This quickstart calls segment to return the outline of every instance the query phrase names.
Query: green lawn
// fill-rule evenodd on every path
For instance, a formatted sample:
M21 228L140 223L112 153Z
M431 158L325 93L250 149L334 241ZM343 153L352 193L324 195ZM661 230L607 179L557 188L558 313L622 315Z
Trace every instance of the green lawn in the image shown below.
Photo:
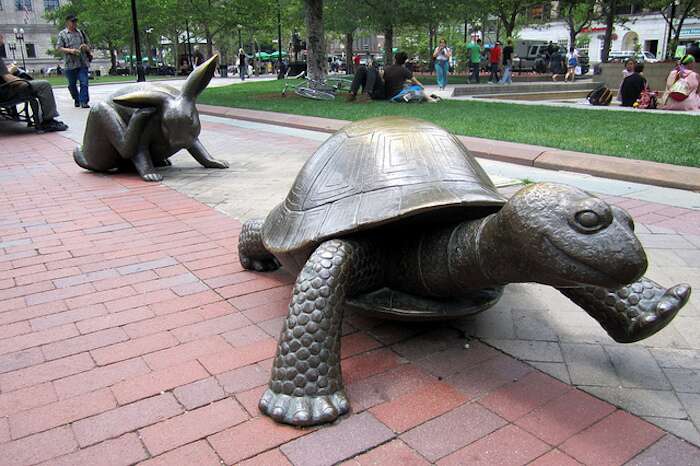
M316 101L299 97L295 95L281 96L282 81L266 81L206 89L199 99L200 103L350 120L355 120L384 115L401 115L425 119L448 129L456 134L546 146L569 150L689 166L700 167L700 116L656 114L652 112L594 111L590 110L476 101L443 101L437 104L397 104L361 100L346 103L344 96L332 101Z
M95 77L89 81L90 84L109 83L124 82L131 81L136 82L136 76L108 76ZM67 86L67 80L65 76L54 76L42 78L39 74L34 79L43 79L49 81L53 87L63 87ZM181 77L159 76L148 76L145 78L149 81L157 80L180 79L184 79Z

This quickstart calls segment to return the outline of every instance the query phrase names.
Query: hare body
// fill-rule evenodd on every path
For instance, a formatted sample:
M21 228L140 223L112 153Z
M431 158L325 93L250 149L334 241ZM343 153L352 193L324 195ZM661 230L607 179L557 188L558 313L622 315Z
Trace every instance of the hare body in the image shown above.
M228 163L212 158L198 139L201 129L198 112L195 104L196 96L209 84L219 57L215 56L191 73L181 91L164 84L140 83L125 87L111 95L108 100L92 107L88 119L82 147L74 149L74 159L78 165L88 170L104 172L131 166L147 181L159 181L163 177L155 171L155 166L169 165L168 158L184 148L205 168L228 168Z

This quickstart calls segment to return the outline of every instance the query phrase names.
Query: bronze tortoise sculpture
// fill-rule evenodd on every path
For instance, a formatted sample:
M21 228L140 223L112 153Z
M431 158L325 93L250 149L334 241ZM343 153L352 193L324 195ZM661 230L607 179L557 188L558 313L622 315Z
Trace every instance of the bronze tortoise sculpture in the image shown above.
M555 287L589 314L618 342L632 342L648 337L668 324L689 298L690 286L683 284L667 289L643 276L647 266L646 254L634 233L632 218L623 210L574 187L549 183L528 185L507 201L499 194L490 179L460 141L441 128L427 122L401 118L375 118L348 125L326 141L303 166L284 202L277 206L264 221L252 220L243 225L239 246L240 261L246 269L265 271L282 266L298 274L268 386L259 403L261 411L280 422L296 425L310 425L332 421L350 409L341 378L340 353L340 331L343 309L347 305L396 318L421 319L452 318L488 308L498 300L503 285L518 282L537 282Z

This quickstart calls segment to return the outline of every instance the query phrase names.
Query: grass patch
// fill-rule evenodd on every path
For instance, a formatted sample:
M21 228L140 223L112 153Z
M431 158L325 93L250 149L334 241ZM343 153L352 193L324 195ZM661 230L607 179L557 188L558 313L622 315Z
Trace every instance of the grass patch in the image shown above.
M95 84L110 83L127 82L129 81L136 82L136 76L110 76L108 75L99 77L89 80L89 85ZM42 79L48 81L54 87L67 87L68 83L67 78L65 76L58 76L42 77L36 74L35 79ZM183 79L183 77L159 76L147 76L147 81L179 79Z
M424 119L439 125L456 134L552 147L561 149L687 166L700 167L700 140L697 136L700 120L698 116L658 114L651 112L594 111L590 110L476 101L443 101L437 104L396 104L359 99L355 102L346 102L343 95L332 101L316 101L299 97L291 93L286 97L281 97L282 81L266 81L206 89L199 99L200 103L348 120L359 120L376 116L399 115Z

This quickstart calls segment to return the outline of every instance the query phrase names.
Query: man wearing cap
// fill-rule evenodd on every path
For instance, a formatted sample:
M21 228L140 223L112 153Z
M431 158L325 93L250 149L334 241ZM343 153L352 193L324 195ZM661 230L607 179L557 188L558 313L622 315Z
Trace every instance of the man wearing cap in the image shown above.
M57 111L55 99L53 93L52 88L49 82L42 80L33 80L29 81L23 80L14 75L10 69L5 65L4 61L0 56L0 85L8 84L2 88L8 93L8 97L15 97L19 95L30 95L36 97L40 105L41 113L40 124L38 129L44 131L63 131L69 128L66 124L55 119L59 115ZM0 32L0 47L4 47L4 35Z
M66 17L66 28L59 32L57 42L57 50L65 54L65 74L69 83L68 87L71 95L74 101L75 107L89 108L88 74L88 70L91 58L91 54L88 39L84 32L77 28L78 19L75 15L71 14ZM76 83L80 81L80 89L79 93Z

